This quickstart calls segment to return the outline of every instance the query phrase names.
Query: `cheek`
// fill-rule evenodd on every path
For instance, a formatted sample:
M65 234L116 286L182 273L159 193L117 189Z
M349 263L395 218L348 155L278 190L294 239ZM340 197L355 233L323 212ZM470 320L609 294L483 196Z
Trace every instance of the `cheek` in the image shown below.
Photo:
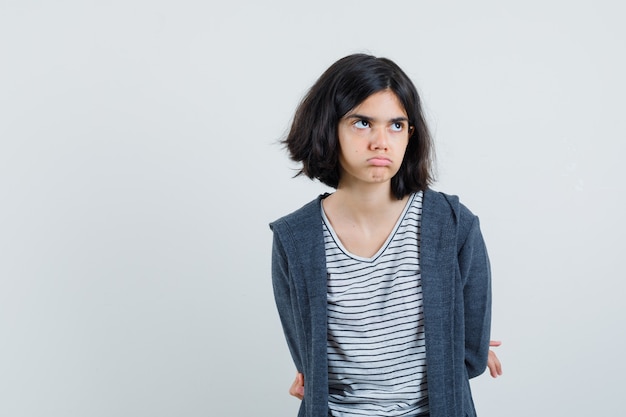
M403 155L407 152L406 151L408 148L409 141L407 140L405 140L401 147L401 151Z
M340 157L344 158L348 158L351 156L360 154L362 151L356 146L342 146L340 142L339 147L339 153Z

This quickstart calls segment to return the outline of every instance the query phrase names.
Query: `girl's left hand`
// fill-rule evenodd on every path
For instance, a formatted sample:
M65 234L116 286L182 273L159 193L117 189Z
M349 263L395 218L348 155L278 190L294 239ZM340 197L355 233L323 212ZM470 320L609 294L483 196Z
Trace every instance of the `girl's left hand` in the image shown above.
M493 350L489 350L487 367L489 368L490 373L493 378L497 378L498 376L502 375L502 366L496 354ZM501 345L502 341L490 341L490 346L497 347Z

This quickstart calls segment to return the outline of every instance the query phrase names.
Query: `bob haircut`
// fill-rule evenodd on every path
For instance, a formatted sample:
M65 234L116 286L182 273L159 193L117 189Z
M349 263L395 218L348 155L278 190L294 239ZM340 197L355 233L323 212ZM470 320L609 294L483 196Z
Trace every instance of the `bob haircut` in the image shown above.
M396 95L406 111L411 129L408 145L399 172L391 179L391 189L394 196L399 199L415 191L425 190L433 182L432 165L433 144L429 131L426 125L419 96L413 83L397 64L388 59L364 54L353 54L340 59L330 66L320 77L304 97L297 108L287 137L282 141L289 153L292 160L303 164L296 176L303 174L312 179L316 179L329 186L336 189L340 178L338 127L340 121L347 113L373 94L385 90L390 90Z

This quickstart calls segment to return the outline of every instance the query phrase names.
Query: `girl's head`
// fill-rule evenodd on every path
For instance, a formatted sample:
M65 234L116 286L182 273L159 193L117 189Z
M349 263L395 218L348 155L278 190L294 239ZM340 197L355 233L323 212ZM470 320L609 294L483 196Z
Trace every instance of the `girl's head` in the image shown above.
M399 199L412 192L426 189L432 182L432 141L423 115L419 96L413 83L401 69L391 60L363 54L354 54L342 58L329 67L314 84L303 99L296 111L291 128L284 142L293 160L303 164L299 173L318 180L331 187L336 188L340 178L338 124L347 113L373 94L386 90L393 92L405 109L412 131L402 164L398 172L391 180L392 193Z

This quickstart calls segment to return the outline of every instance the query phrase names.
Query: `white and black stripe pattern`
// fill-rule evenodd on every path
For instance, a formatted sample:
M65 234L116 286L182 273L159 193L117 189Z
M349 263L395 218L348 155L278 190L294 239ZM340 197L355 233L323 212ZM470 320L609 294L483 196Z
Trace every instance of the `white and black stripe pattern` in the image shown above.
M351 254L343 247L322 210L328 279L328 343L329 403L330 415L335 417L362 416L419 416L428 413L422 298L419 261L419 244L422 192L412 195L394 229L381 249L370 259Z

